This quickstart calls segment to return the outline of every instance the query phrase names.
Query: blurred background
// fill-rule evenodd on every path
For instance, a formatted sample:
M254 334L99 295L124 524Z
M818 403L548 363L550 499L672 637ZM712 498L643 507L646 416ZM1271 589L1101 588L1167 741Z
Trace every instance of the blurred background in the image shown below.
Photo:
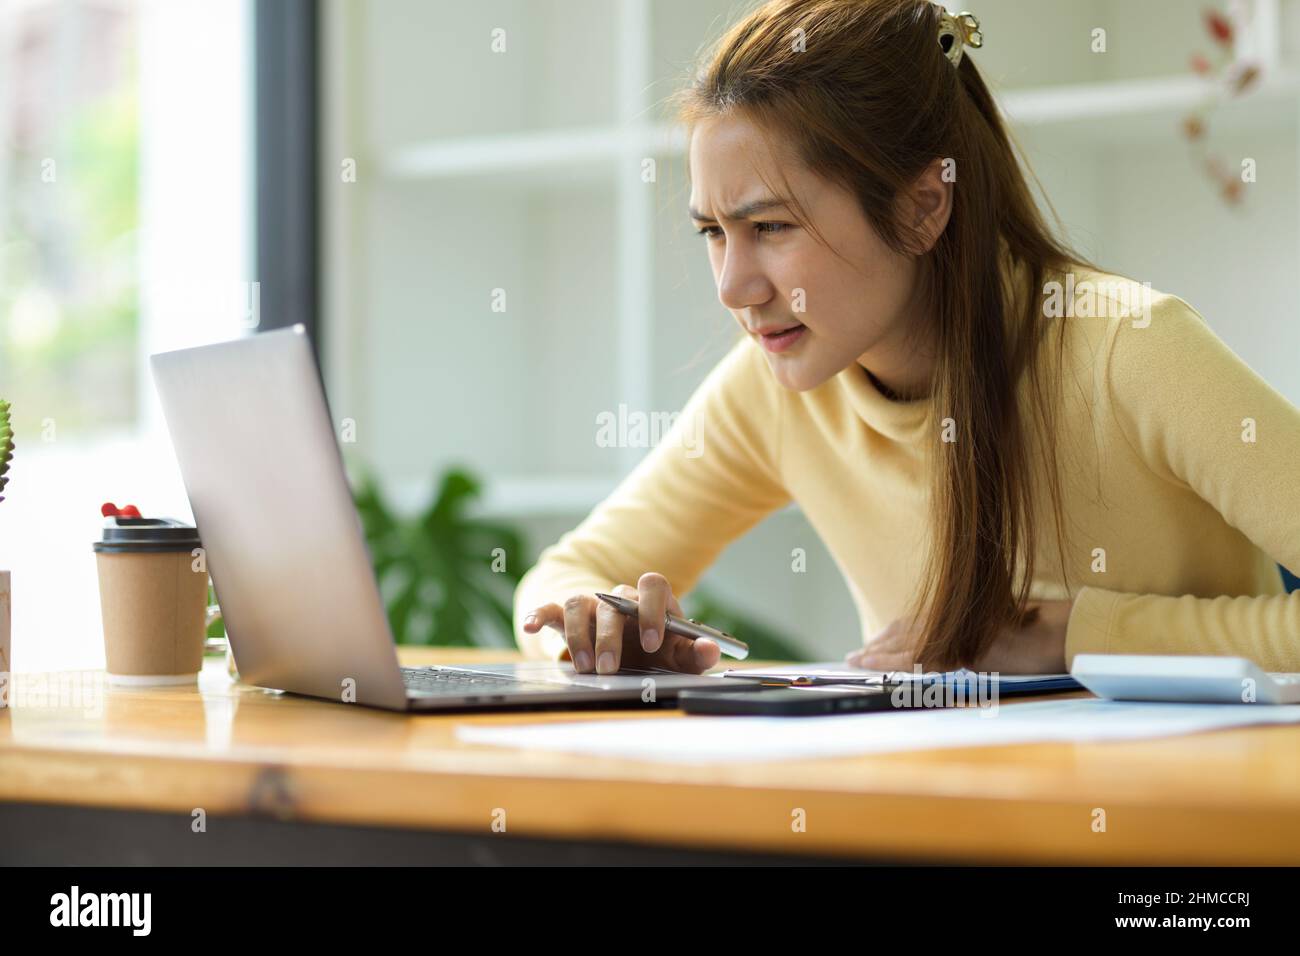
M735 339L735 322L718 302L703 248L688 222L684 139L662 107L704 45L752 4L695 0L0 0L0 397L12 402L17 448L0 512L0 568L12 570L15 670L103 666L93 552L101 502L134 503L147 515L191 516L147 368L148 354L301 322L311 331L365 527L399 641L507 644L509 588L541 549L578 523L649 450L597 444L597 414L675 412ZM1300 404L1300 328L1295 289L1300 267L1300 0L1203 3L1192 0L970 0L986 41L972 56L992 85L1071 241L1102 265L1188 299L1237 353L1294 403ZM686 606L808 658L837 657L861 640L854 607L833 560L793 505L730 546ZM807 548L808 573L790 574L790 548ZM505 568L491 566L491 543L505 547Z

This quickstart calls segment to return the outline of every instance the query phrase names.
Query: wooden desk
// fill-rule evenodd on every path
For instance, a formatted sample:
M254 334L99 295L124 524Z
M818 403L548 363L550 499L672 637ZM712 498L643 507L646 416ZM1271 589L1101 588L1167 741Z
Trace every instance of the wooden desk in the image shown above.
M712 767L678 766L514 750L459 742L454 725L592 719L592 713L408 716L293 697L228 683L218 661L209 662L198 689L107 690L96 708L16 706L0 713L0 857L58 862L228 862L282 860L366 861L368 854L399 862L556 860L596 862L678 860L690 852L721 861L745 853L882 861L1192 864L1297 864L1300 855L1300 728L1268 727L1139 742L1026 745ZM405 664L512 659L509 652L402 649ZM599 718L687 719L678 711L599 712ZM209 840L187 838L194 809L205 811ZM38 686L39 675L18 675L13 692ZM795 807L806 811L807 832L792 832ZM1093 832L1094 807L1106 811L1106 832ZM505 810L506 833L492 832L498 811Z

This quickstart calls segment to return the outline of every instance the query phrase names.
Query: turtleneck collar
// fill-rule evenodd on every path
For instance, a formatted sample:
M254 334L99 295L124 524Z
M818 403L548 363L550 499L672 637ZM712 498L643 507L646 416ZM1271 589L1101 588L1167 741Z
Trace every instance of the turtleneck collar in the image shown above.
M932 401L929 397L905 401L888 399L874 383L864 367L856 362L836 375L836 384L844 393L847 400L858 416L873 429L892 440L904 443L915 443L921 440Z

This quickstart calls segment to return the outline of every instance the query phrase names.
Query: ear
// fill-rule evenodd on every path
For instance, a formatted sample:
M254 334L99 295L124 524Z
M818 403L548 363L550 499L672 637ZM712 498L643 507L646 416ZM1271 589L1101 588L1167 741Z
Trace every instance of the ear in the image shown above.
M915 255L922 255L930 251L947 226L952 208L954 160L937 158L929 164L900 197L904 226L911 235L909 250Z

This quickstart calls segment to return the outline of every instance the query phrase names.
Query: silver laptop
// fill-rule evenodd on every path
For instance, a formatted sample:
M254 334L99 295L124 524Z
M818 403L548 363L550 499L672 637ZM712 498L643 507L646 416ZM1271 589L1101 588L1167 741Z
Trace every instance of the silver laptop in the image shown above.
M613 675L578 674L568 662L401 668L341 458L309 339L302 325L228 342L150 356L153 374L242 681L329 700L400 710L463 710L666 703L682 689L728 685L722 678L657 671L622 671Z

